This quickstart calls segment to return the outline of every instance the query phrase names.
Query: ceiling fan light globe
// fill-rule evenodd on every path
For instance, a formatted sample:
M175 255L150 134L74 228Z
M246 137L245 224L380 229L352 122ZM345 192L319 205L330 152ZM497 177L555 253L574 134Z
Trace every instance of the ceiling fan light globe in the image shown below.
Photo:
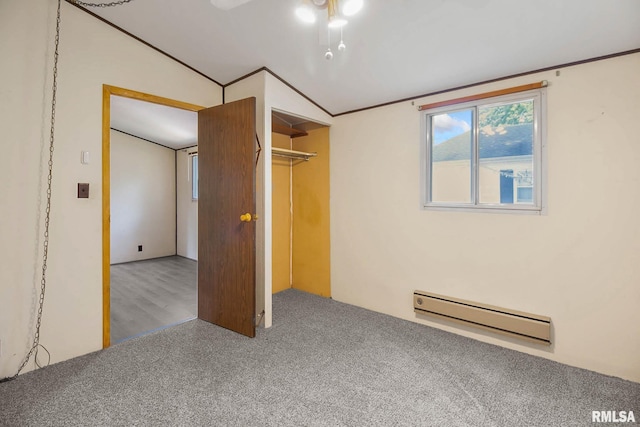
M363 6L363 0L346 0L343 4L342 9L342 13L346 16L351 16L355 14L361 10Z
M309 4L305 3L299 5L295 10L296 15L301 21L306 23L311 24L315 23L316 19L316 15L314 11Z

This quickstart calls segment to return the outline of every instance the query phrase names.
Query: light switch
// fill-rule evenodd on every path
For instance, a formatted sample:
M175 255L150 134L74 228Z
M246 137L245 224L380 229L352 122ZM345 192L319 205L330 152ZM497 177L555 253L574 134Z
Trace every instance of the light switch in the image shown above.
M87 151L82 151L81 154L81 163L84 164L89 164L89 152Z
M80 198L89 198L89 183L78 183L78 192L77 197Z

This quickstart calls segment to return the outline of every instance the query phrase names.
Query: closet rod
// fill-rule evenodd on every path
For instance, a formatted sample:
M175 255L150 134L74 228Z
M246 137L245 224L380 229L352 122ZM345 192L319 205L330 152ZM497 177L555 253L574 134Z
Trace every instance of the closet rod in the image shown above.
M311 153L292 150L284 149L282 148L272 147L272 155L276 156L289 158L296 159L302 159L308 161L312 157L316 157L318 153Z

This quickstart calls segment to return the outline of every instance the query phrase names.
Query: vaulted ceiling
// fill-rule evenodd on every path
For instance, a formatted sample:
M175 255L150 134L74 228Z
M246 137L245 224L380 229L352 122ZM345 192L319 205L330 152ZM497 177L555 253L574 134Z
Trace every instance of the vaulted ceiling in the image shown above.
M640 0L365 0L363 8L344 29L345 52L337 52L336 43L339 39L339 30L331 33L334 60L328 61L323 57L327 47L327 28L319 23L308 25L297 20L293 10L300 0L216 0L234 7L226 10L214 6L210 0L136 0L124 5L106 8L90 8L91 12L183 62L223 85L265 66L332 114L336 114L397 100L531 71L640 48Z

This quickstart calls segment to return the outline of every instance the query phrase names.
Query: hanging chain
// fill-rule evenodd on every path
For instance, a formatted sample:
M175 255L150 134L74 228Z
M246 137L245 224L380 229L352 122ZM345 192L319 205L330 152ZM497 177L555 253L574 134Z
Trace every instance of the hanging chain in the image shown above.
M42 368L37 359L38 353L38 349L41 348L47 353L48 357L47 366L50 361L50 354L48 350L39 343L40 337L40 331L46 288L46 274L48 257L49 239L49 231L51 207L53 163L55 124L57 84L59 49L61 14L61 0L57 0L56 25L53 74L50 129L49 144L49 154L46 199L45 224L43 247L43 255L42 272L40 284L40 291L36 323L33 343L30 349L19 368L14 376L6 378L0 379L0 382L11 380L16 378L28 363L33 355L37 368ZM134 0L121 0L108 3L102 3L96 4L77 1L71 1L75 4L86 7L100 7L102 8L123 5Z
M37 316L34 338L32 346L15 375L11 379L16 378L24 368L30 359L32 355L35 355L35 364L40 367L37 360L38 347L42 347L49 354L46 348L39 344L41 320L42 316L46 286L46 273L48 256L49 234L49 230L51 206L52 182L54 144L55 117L56 107L57 81L57 70L59 46L60 27L61 17L60 13L61 5L61 0L58 0L57 4L56 27L54 57L53 73L52 92L51 115L49 143L49 154L47 183L44 238L43 247L43 258L41 282Z
M72 3L85 7L97 7L102 8L118 6L123 5L127 3L129 3L134 0L123 0L115 1L107 3L89 3L77 0L72 0Z

